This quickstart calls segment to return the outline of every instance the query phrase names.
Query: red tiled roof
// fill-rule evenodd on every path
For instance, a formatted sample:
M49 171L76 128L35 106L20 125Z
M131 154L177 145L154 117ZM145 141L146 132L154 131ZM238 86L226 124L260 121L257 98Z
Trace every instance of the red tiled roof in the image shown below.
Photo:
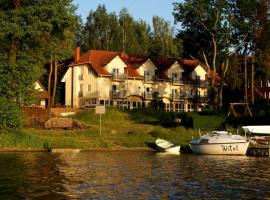
M103 67L107 64L120 53L116 52L107 51L95 50L90 50L80 57L80 58L74 65L84 64L87 63L91 64L91 65L97 74L105 76L110 76L111 74Z
M209 79L213 79L213 77L215 77L215 81L216 84L220 84L221 82L221 78L216 72L215 76L214 75L214 71L213 70L209 70L211 71L207 72L206 78Z
M40 82L38 79L37 84L41 87L42 91L37 91L37 95L39 99L51 99L51 97L41 82Z
M130 66L129 66L125 68L125 74L127 74L128 78L140 78L141 80L142 77L137 71Z
M160 73L159 74L159 79L162 80L169 80L169 78L165 72L164 71Z
M127 64L134 69L135 69L139 67L144 63L147 61L148 57L144 56L140 56L136 55L128 54L125 52L121 52L120 55L121 59Z
M200 63L198 61L191 59L183 59L179 61L180 64L184 70L190 72L194 70Z
M38 92L37 94L39 99L51 99L51 98L48 92L45 90L46 91Z
M194 70L196 66L200 64L203 68L205 66L201 64L196 60L192 59L185 59L179 60L163 57L151 56L153 57L142 56L129 54L125 52L116 52L96 50L90 50L80 57L78 61L72 64L71 66L83 64L87 63L91 65L94 71L99 75L108 76L112 75L106 70L104 66L108 64L111 60L118 56L125 62L127 66L125 69L125 73L127 73L128 77L137 78L143 78L136 70L140 66L149 59L151 60L158 69L159 73L159 78L163 80L167 80L168 78L165 72L177 61L185 71L190 71Z
M150 58L152 61L160 71L165 71L170 68L172 64L174 64L176 60L174 59L167 58L163 57L158 57L154 56L156 57L150 57Z

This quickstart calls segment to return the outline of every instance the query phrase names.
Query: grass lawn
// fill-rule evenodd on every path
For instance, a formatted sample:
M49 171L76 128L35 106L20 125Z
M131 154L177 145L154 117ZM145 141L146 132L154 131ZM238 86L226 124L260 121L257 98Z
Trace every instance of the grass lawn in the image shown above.
M35 128L24 128L20 130L3 133L0 133L0 148L10 148L25 149L29 148L34 149L59 148L79 148L84 149L102 147L145 147L149 144L153 143L157 137L163 138L183 146L187 145L192 138L198 137L198 128L201 128L201 134L205 133L207 130L217 128L224 120L224 116L203 116L196 113L189 113L188 115L193 118L194 125L194 129L187 129L181 126L179 126L172 128L166 128L156 124L148 123L142 123L144 116L145 116L149 122L149 117L147 114L143 115L140 113L118 110L119 109L107 108L106 114L102 115L102 125L101 134L99 134L99 115L95 115L94 110L87 110L77 113L73 118L82 124L87 128L80 130L47 130ZM157 123L157 119L152 116L150 121ZM138 118L142 119L140 121L136 120Z

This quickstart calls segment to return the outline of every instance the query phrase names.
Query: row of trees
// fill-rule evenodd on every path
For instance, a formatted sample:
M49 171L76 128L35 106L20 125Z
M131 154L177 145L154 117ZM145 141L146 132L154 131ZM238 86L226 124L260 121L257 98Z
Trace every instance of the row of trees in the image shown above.
M118 15L114 12L108 13L106 9L105 5L99 5L95 11L90 11L85 24L82 28L80 45L84 51L91 49L107 50L112 51L122 51L136 54L147 55L153 55L175 57L181 56L182 50L181 42L175 40L179 40L174 37L174 30L167 21L162 18L157 16L153 16L152 21L152 27L143 20L136 20L128 13L127 9L123 8Z
M0 129L19 127L21 124L20 107L31 102L33 90L33 83L45 74L48 91L52 97L51 106L54 106L59 74L59 68L63 68L65 62L71 58L76 45L81 46L83 51L94 49L117 51L124 51L136 54L165 56L172 57L193 57L204 62L208 68L221 76L221 84L217 84L214 78L211 84L213 104L220 109L223 105L223 91L224 87L231 92L240 89L245 89L243 95L247 101L248 82L251 82L251 102L254 103L254 79L265 76L268 71L269 61L270 37L269 0L186 0L180 3L174 3L174 12L175 22L181 24L181 30L174 36L174 30L167 21L157 16L153 17L151 26L144 21L135 19L123 8L118 15L112 12L108 13L104 5L99 5L97 9L90 11L86 23L82 23L81 19L74 13L76 9L71 0L0 0L0 7L0 107Z
M269 16L270 0L185 0L183 3L174 3L174 13L175 21L181 23L182 28L176 37L183 39L184 56L192 56L205 62L207 67L220 75L222 84L218 85L212 78L211 89L213 104L217 107L222 108L223 104L223 91L225 84L230 91L230 93L236 89L244 89L244 95L244 101L248 102L248 88L250 88L251 97L250 102L254 105L254 80L264 79L267 75L269 71L270 31L270 20Z

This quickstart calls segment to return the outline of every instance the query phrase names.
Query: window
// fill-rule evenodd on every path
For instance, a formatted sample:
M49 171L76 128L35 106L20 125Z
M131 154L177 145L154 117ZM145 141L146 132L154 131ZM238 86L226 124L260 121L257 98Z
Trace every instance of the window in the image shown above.
M144 75L146 76L150 76L150 72L148 71L144 71Z
M182 78L183 80L187 80L188 78L188 73L186 72L182 72Z
M91 92L91 86L92 85L88 84L88 92Z
M117 85L112 85L112 89L113 91L117 91Z
M113 68L113 74L118 74L119 72L119 68Z
M80 84L80 91L83 91L83 84Z
M84 68L82 66L80 69L80 73L78 78L79 78L80 81L84 80L83 79Z
M92 71L90 67L88 67L88 75L91 75L92 73Z
M80 97L83 97L83 84L80 84L80 89L78 93L79 98Z

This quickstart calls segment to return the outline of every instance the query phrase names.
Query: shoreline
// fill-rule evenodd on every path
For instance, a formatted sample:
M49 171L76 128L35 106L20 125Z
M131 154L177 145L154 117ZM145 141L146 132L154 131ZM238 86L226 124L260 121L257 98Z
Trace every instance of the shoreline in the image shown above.
M123 151L123 152L127 151L138 152L156 152L157 150L151 148L145 147L114 147L110 148L104 147L97 147L93 148L80 149L72 148L64 148L46 149L41 149L23 148L0 148L0 153L9 152L47 152L51 152L55 150L61 152L59 151L66 152L64 151L68 152L73 151L80 150L80 152L105 152L103 151L110 152L108 151L115 152L119 152Z

